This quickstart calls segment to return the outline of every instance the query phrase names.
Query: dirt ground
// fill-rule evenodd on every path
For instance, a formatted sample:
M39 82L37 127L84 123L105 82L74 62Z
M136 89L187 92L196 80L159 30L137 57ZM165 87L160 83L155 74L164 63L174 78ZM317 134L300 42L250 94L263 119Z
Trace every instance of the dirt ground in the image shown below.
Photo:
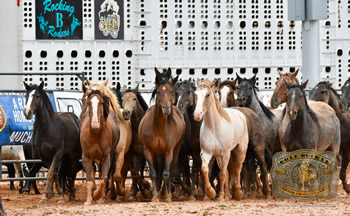
M208 200L202 201L175 201L171 203L156 202L158 203L148 202L107 201L103 204L96 204L86 207L83 205L86 199L86 193L85 184L78 180L76 185L77 191L76 201L71 202L66 201L65 204L57 204L55 198L51 199L47 204L38 204L42 195L24 195L20 194L16 191L9 191L9 183L0 183L0 196L2 197L4 208L8 216L17 215L15 216L30 215L125 215L198 215L292 215L350 215L350 197L347 197L339 184L338 196L332 200L316 200L312 201L278 200L272 199L268 200L262 199L251 199L239 201L230 200L222 202ZM42 193L44 189L43 183L38 183L39 189ZM17 189L19 184L16 184Z

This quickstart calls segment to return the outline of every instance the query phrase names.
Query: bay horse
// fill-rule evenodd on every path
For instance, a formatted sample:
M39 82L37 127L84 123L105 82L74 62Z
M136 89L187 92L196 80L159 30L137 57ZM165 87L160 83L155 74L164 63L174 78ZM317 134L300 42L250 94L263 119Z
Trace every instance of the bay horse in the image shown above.
M311 109L306 98L304 91L308 81L300 85L297 84L291 85L284 81L288 90L286 106L283 112L282 119L280 125L279 132L281 143L282 151L294 151L300 149L310 149L318 151L332 151L336 156L339 152L341 135L340 134L340 125L339 120L334 110L331 108L327 111L321 107L330 105L322 102L318 102L320 106L315 106Z
M81 168L79 164L79 160L81 156L80 135L79 120L77 116L72 113L55 113L51 103L47 95L43 89L44 85L43 80L39 86L35 85L30 86L24 82L24 85L27 91L26 94L26 100L24 114L29 121L35 113L35 119L32 139L33 151L33 156L38 156L43 161L44 165L48 168L47 181L46 187L43 195L40 201L42 203L53 197L53 186L55 183L59 203L65 202L64 201L63 193L69 193L69 200L73 200L75 197L75 191L74 186L76 174Z
M274 110L269 110L258 98L257 91L257 87L255 86L256 80L256 74L249 79L245 78L241 78L237 73L237 99L239 106L247 107L253 110L259 117L263 125L264 130L265 144L267 151L265 151L265 162L266 160L268 170L270 170L272 163L272 155L281 150L281 148L278 129L281 118L282 111L278 109Z
M184 179L184 185L182 186L189 195L196 191L195 195L197 199L201 199L204 195L203 187L203 183L200 177L200 171L202 162L200 156L200 139L199 141L200 133L201 121L194 121L195 99L195 95L194 93L196 89L195 83L190 80L185 80L180 83L176 83L176 90L177 100L176 105L180 110L183 114L186 126L185 129L184 142L181 148L179 158L178 164L178 168L182 170L182 174ZM190 172L188 157L189 154L191 156L193 161L192 166L192 172Z
M215 156L220 170L219 176L220 184L219 200L224 200L224 187L227 174L227 167L232 154L234 159L233 162L233 179L234 183L233 188L233 196L235 200L240 200L243 198L243 194L241 190L240 178L240 174L248 146L249 138L247 120L243 113L234 109L223 108L214 94L213 87L215 85L208 80L200 81L198 78L197 83L197 90L195 91L196 99L196 106L194 114L195 120L199 121L203 119L200 131L200 140L202 167L201 168L204 178L205 192L210 199L214 199L216 195L215 191L209 183L208 172L208 165L212 157Z
M98 83L93 83L86 79L88 85L88 89L95 89L101 91L105 95L110 98L110 106L117 115L119 120L120 136L119 141L116 147L116 151L115 170L113 178L116 184L117 188L117 194L114 194L115 190L111 188L111 193L109 195L110 198L113 199L117 198L117 195L125 197L125 188L124 183L126 176L127 168L124 164L126 155L129 150L131 144L132 138L132 130L130 121L123 118L122 111L120 105L116 96L108 86L108 78L102 85ZM112 188L113 184L110 184Z
M143 146L138 136L138 131L139 125L148 108L147 104L142 96L139 91L139 85L132 89L123 88L123 94L121 98L123 110L122 114L125 120L130 120L132 127L132 142L130 148L132 160L131 164L132 186L132 192L128 200L136 200L136 195L139 189L146 200L151 198L150 184L143 178L143 170L145 163L145 159L143 153Z
M110 106L111 100L116 100L116 98L111 98L104 93L104 89L106 91L103 87L98 88L94 86L87 89L83 83L82 87L83 93L83 107L81 115L81 121L80 125L81 131L80 136L82 151L82 160L87 179L87 199L84 205L91 205L94 198L100 203L103 202L105 194L105 187L108 183L110 169L113 170L115 155L117 144L120 138L120 131L119 120L117 115ZM96 192L95 173L95 164L99 165L100 175L100 184L98 189ZM103 83L103 86L107 86L108 80Z
M155 158L159 155L164 158L165 162L164 169L162 176L163 183L160 194L165 195L165 202L171 202L171 193L170 189L172 178L172 172L175 165L176 165L184 134L185 125L182 113L177 107L173 105L175 101L175 89L173 85L173 79L170 78L166 79L162 79L160 72L155 68L156 77L155 79L156 87L151 95L156 97L156 101L155 105L151 106L141 121L138 130L138 136L143 145L144 156L150 169L152 184L152 200L158 200L157 181L157 175L155 167ZM171 69L169 68L167 72L168 77L171 77Z
M268 178L268 173L266 164L265 159L265 151L268 156L271 154L265 146L265 141L264 129L261 121L258 115L252 110L248 108L244 107L239 107L234 95L234 92L236 88L236 80L232 81L227 80L223 82L219 81L218 92L219 98L222 107L226 108L230 107L236 109L240 111L246 116L248 125L249 137L249 142L246 157L241 175L242 180L242 184L245 188L245 196L251 195L254 196L257 188L259 193L261 191L260 187L261 183L257 180L258 176L256 171L257 167L255 161L256 158L261 170L261 175L260 177L263 184L263 190L264 194L268 199L271 195L271 189L269 185Z
M340 153L342 157L342 164L340 174L340 178L342 181L344 190L348 193L350 193L350 187L347 182L346 173L347 168L350 160L350 144L349 146L350 138L350 112L342 112L340 105L340 96L332 87L332 83L322 81L324 82L320 82L311 90L309 99L317 101L322 101L326 103L333 108L340 122L341 138L340 149Z

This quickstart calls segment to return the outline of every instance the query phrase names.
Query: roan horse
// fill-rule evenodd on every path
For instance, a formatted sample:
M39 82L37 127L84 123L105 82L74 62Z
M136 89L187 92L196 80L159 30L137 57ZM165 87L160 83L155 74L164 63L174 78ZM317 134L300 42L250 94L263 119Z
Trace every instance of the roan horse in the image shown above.
M239 107L234 95L236 80L232 81L223 81L219 80L217 90L219 98L221 105L225 108L231 107L240 111L246 116L248 125L249 137L249 141L247 153L243 167L243 170L241 174L242 185L245 193L245 197L250 195L254 196L256 192L256 189L261 190L260 186L261 184L257 178L258 176L256 170L257 168L255 160L256 158L261 169L261 173L260 177L263 184L263 190L265 195L269 198L271 195L271 189L269 185L267 168L265 160L265 151L269 150L265 148L264 133L264 129L261 121L258 115L252 110L248 108L244 107ZM267 154L271 154L268 151Z
M177 107L173 105L175 101L175 89L173 85L173 79L161 79L161 74L155 67L156 79L156 87L152 94L156 96L156 102L146 113L139 124L138 135L140 140L143 144L144 150L144 156L148 163L150 169L152 182L152 200L158 199L157 182L157 174L154 165L157 154L163 156L165 160L165 164L162 177L163 179L163 185L161 189L161 194L166 196L165 199L167 202L171 202L171 193L170 189L172 177L172 172L177 160L184 134L185 125L182 113L180 111ZM170 78L171 76L171 70L169 69L167 73Z
M58 202L62 203L64 200L63 193L69 192L69 200L73 200L75 197L75 191L74 186L76 174L80 169L79 160L81 155L79 118L72 113L55 113L51 103L47 95L43 89L45 82L41 82L40 86L34 85L29 86L24 82L25 87L27 91L26 96L26 101L24 115L29 121L35 113L35 118L32 141L33 147L33 154L34 156L38 155L45 165L45 166L49 168L47 176L47 182L45 191L40 202L45 202L54 196L53 191L53 184L55 183L58 196Z
M132 142L130 148L131 155L132 159L131 164L132 186L132 192L128 200L136 200L136 194L139 189L146 200L151 199L150 189L150 185L147 181L143 179L143 173L140 174L140 169L142 173L145 162L145 159L143 153L143 146L139 139L138 134L138 130L140 122L143 117L148 109L148 106L138 89L139 86L137 84L136 88L132 89L123 88L122 104L123 108L123 116L125 120L130 120L132 127Z
M209 198L214 199L216 195L215 191L209 183L208 172L208 165L212 157L215 156L220 170L219 176L220 182L219 200L224 200L224 192L225 180L227 177L227 168L232 153L233 159L233 179L234 183L233 188L233 196L235 200L241 200L243 196L240 183L240 174L248 146L249 136L247 122L247 120L243 113L234 109L222 108L213 90L214 83L211 83L208 79L201 82L198 78L197 83L197 90L195 91L196 99L196 108L194 114L195 120L199 121L203 119L200 131L200 141L202 165L202 173L204 177L205 189L205 193Z
M102 85L98 83L93 83L87 80L86 80L89 89L93 89L100 90L105 95L110 98L110 106L117 115L119 120L120 136L119 141L117 145L116 150L115 170L113 178L116 184L117 188L117 194L115 194L115 190L113 189L114 183L110 183L110 191L109 198L113 199L117 198L117 195L125 197L125 192L124 181L126 177L127 170L124 164L126 155L129 150L131 144L132 138L132 133L131 124L129 120L125 120L123 117L118 100L115 95L110 89L107 85L108 83L108 78ZM125 170L125 172L122 171Z
M306 98L304 91L308 81L307 81L301 85L296 84L294 85L290 85L285 81L284 81L287 88L288 89L286 106L283 113L279 131L282 151L292 151L300 149L312 149L318 151L331 151L336 155L338 154L340 146L340 124L335 112L328 104L321 102L314 102L320 104L311 109ZM327 107L331 108L327 111L321 107Z
M256 112L260 119L263 125L265 138L265 147L268 149L265 152L265 160L267 164L268 169L270 169L272 164L272 157L274 153L278 152L281 148L278 129L279 129L279 123L281 118L282 110L269 110L263 103L259 101L257 93L257 87L255 86L256 80L256 75L249 79L242 78L237 74L237 96L238 94L237 100L239 105L242 106L247 107L251 109Z

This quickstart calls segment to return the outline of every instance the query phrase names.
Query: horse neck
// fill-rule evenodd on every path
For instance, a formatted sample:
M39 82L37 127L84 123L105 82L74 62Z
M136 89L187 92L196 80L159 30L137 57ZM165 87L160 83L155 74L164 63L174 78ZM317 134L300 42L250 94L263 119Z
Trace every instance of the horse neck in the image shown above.
M156 104L155 107L154 120L157 125L163 130L165 127L166 123L169 118L172 118L172 113L167 116L164 115L162 109L162 107Z
M53 116L54 118L55 113L52 106L50 102L48 102L49 104L45 104L36 111L35 116L35 122L39 121L37 122L39 123L40 121L40 125L44 125L42 126L46 127L46 124L45 124L48 120L52 120ZM51 106L52 107L47 107L47 106Z
M311 125L309 124L315 124L315 123L310 114L307 110L305 106L304 106L302 110L297 114L297 118L293 121L291 121L291 127L292 131L296 131L299 132L304 131L301 129L305 126L309 128ZM287 113L286 114L287 116Z
M333 91L329 89L328 91L330 92L330 96L328 102L328 103L335 111L337 115L337 116L341 116L343 114L340 112L339 105L339 98L335 95Z
M264 119L268 119L268 118L264 112L261 106L257 97L257 96L254 91L253 91L251 103L248 106L248 108L252 109L253 111L257 113L257 114L262 120Z
M142 107L138 102L137 108L133 111L130 119L132 127L134 131L138 131L139 124L145 114L145 109L144 111Z
M221 124L221 121L218 120L221 118L223 118L218 111L213 97L215 97L212 93L211 95L212 101L209 105L207 112L206 111L203 117L203 124L207 125L208 128L216 128L216 125Z

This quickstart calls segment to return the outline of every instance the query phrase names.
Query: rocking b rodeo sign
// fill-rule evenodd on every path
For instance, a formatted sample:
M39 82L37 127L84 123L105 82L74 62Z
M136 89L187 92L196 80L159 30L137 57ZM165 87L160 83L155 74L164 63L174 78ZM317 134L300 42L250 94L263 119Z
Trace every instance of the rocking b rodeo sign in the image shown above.
M273 160L273 165L271 170L273 195L277 198L292 198L302 200L307 200L319 198L330 198L335 197L337 192L336 190L339 179L338 177L337 164L335 155L331 152L322 152L322 153L310 150L300 150L292 152L279 152L274 155Z

